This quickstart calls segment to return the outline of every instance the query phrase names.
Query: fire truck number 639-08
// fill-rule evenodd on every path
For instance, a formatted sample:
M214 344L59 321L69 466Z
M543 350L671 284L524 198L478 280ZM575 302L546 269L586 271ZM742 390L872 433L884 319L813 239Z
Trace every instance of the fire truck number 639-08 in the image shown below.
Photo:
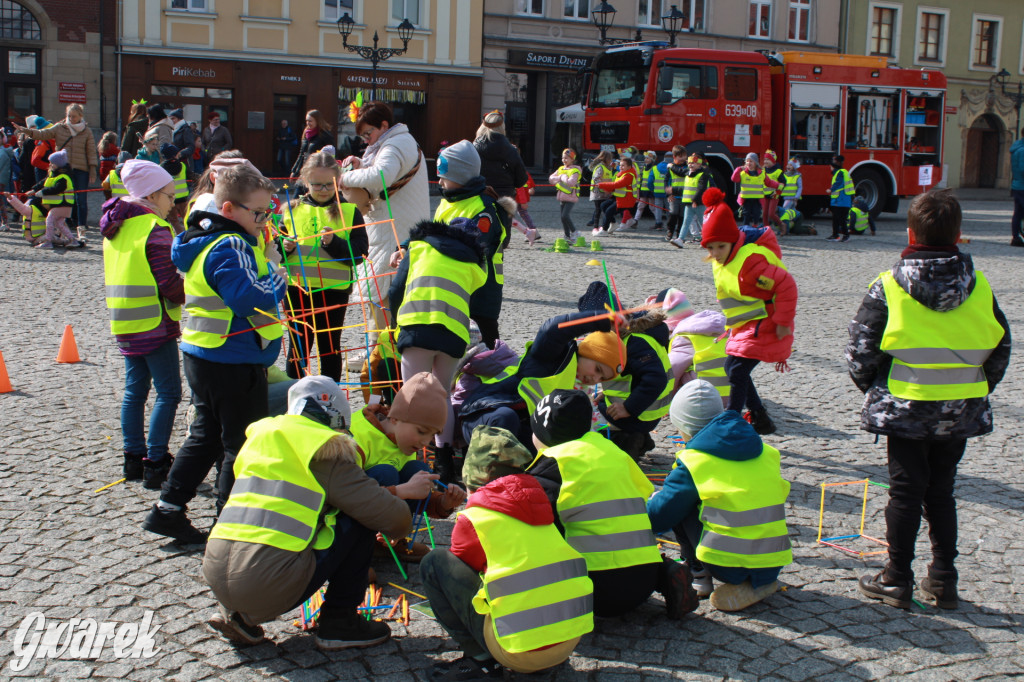
M758 113L756 104L745 105L733 104L726 104L724 108L724 113L726 117L756 117Z

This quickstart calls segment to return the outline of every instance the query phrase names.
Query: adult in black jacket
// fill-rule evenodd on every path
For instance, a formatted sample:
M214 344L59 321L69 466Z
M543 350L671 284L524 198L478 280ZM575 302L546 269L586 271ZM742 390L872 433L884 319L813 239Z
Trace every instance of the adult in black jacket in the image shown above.
M515 197L516 188L524 186L527 182L527 172L519 153L505 135L504 117L499 111L493 111L485 116L481 125L478 129L474 145L481 157L481 173L489 186L493 187L501 197Z
M291 177L298 177L308 157L326 146L334 144L334 139L331 133L331 126L317 109L307 111L305 122L306 124L301 141L298 156L290 171Z

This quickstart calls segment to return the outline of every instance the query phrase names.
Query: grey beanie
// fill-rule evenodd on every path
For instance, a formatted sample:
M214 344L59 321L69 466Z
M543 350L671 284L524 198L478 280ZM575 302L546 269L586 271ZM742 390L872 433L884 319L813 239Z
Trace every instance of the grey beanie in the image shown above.
M752 160L760 166L760 161L758 156L756 152L751 152L746 155L745 160L746 161Z
M673 398L670 408L669 417L673 425L682 433L692 437L711 421L715 417L724 410L721 396L712 384L703 380L697 379L686 383L681 387Z
M464 139L445 148L441 151L437 161L437 172L439 178L445 178L459 185L465 185L472 179L480 175L481 161L478 152L470 141Z
M288 389L288 414L297 415L304 415L335 430L350 428L351 420L351 410L347 398L334 380L326 376L315 375L301 378Z

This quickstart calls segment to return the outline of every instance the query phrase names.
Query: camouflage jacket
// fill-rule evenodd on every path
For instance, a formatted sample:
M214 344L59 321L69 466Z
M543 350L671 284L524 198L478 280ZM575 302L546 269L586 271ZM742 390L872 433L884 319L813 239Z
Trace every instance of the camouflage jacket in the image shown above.
M921 401L896 398L889 393L887 383L892 357L881 350L880 345L888 320L888 308L881 280L875 279L849 327L850 340L845 353L849 371L854 382L865 395L861 416L861 428L869 432L915 440L951 440L983 435L992 431L991 408L987 397L944 401ZM916 252L907 254L891 270L897 283L917 301L936 311L952 310L965 301L973 290L976 280L971 256L957 252L925 251L919 248ZM1002 340L983 366L991 393L1003 376L1008 364L1011 348L1011 334L1006 319L995 300L992 313L1005 331Z

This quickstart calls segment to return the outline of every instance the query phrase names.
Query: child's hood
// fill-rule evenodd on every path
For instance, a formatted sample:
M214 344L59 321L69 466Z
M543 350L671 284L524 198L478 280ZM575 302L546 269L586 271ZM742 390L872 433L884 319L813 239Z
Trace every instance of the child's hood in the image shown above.
M472 494L467 501L467 509L471 507L482 507L505 514L533 526L549 525L555 522L551 504L541 486L533 476L526 473L507 475L492 481Z
M900 260L891 270L898 285L915 300L927 307L938 312L947 312L956 308L964 302L973 291L976 281L976 276L971 256L959 252L951 254L922 251Z
M135 203L123 200L119 197L115 197L104 203L103 208L104 212L100 220L101 235L105 238L114 239L123 223L130 218L152 212L147 208Z
M752 459L760 455L764 445L751 425L741 417L739 413L733 410L724 410L695 435L691 439L687 444L687 448L697 450L719 458L735 461L744 461Z
M782 258L781 248L774 232L771 228L765 227L758 227L740 226L741 240L738 245L742 246L751 243L768 248L780 259ZM729 260L733 258L739 249L734 249Z
M518 360L518 356L509 346L499 339L495 341L495 346L493 350L484 350L474 355L463 368L466 373L486 377L495 376L507 367Z
M697 313L680 321L673 330L673 334L695 334L718 337L725 332L725 325L726 319L723 313L717 310L709 309Z
M411 228L409 241L424 241L443 254L449 257L463 262L480 263L483 259L484 254L483 249L479 242L479 231L473 227L473 221L460 222L454 225L439 221L423 221Z
M172 259L179 270L188 271L206 246L213 240L225 233L234 234L242 238L255 248L257 244L256 238L246 233L242 227L235 222L215 213L194 210L189 214L187 230L175 238L172 248Z

